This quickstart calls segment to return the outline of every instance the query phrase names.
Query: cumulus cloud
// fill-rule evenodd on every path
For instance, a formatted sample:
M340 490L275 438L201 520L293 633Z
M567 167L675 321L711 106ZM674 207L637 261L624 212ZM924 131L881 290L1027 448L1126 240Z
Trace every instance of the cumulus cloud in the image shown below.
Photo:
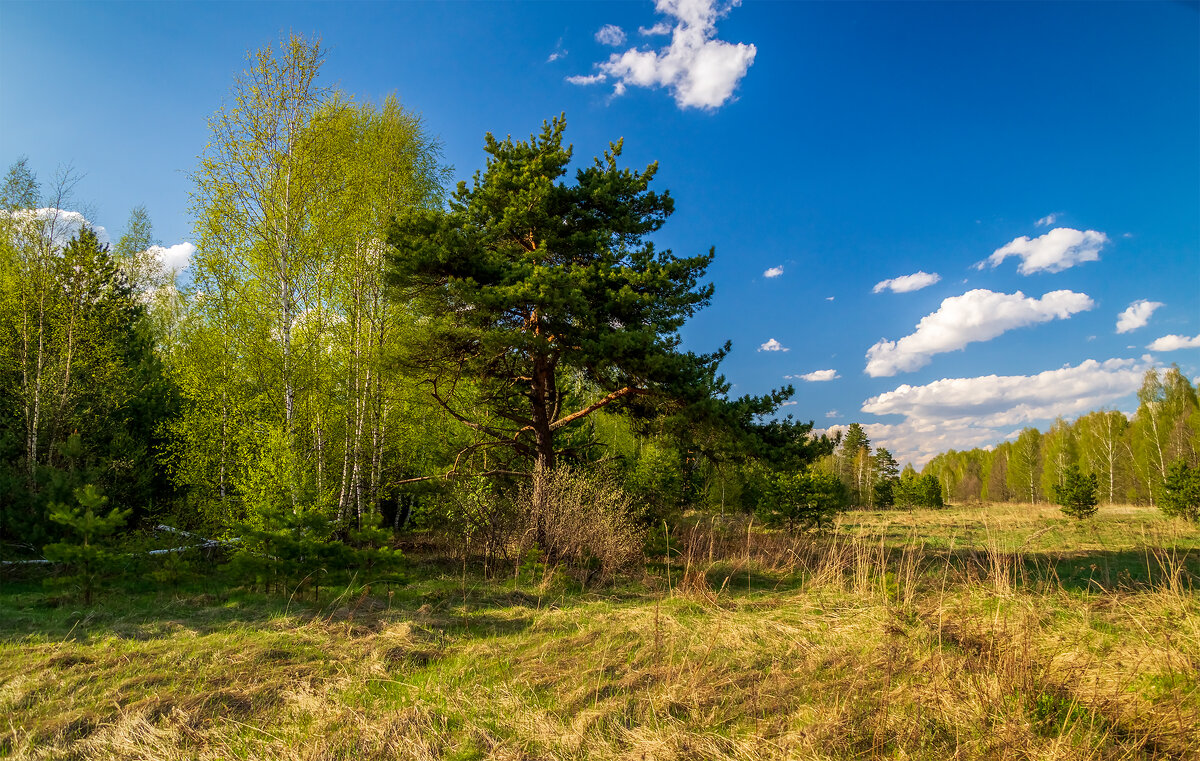
M1138 390L1148 365L1146 360L1111 359L1106 361L1087 360L1076 366L1069 366L1032 375L1000 376L995 375L943 379L919 386L902 385L893 390L867 399L860 410L875 415L900 415L901 422L868 424L863 427L874 442L891 450L898 460L910 460L919 466L936 454L950 448L965 449L984 445L1004 438L1007 428L1035 423L1059 416L1072 417L1102 407Z
M783 346L780 342L773 338L771 338L767 341L759 346L758 351L774 352L779 351L785 352L790 350Z
M1200 348L1200 334L1194 337L1190 337L1179 335L1172 334L1159 337L1146 347L1153 351L1171 351L1189 348Z
M881 281L873 287L873 293L879 293L885 290L890 290L896 293L904 293L919 290L934 284L940 281L940 275L936 273L926 273L922 270L915 273Z
M803 380L809 382L822 382L834 380L840 377L835 369L827 369L825 370L819 370L804 374L784 376L788 379Z
M619 46L624 44L626 40L626 34L619 26L612 24L606 24L599 29L595 35L596 41L607 46Z
M1037 220L1034 226L1043 227L1049 226L1055 223L1059 215L1056 213L1051 213Z
M993 269L1010 256L1020 257L1021 261L1017 272L1026 275L1041 271L1056 273L1084 262L1099 260L1099 250L1110 240L1104 233L1092 230L1081 231L1070 228L1057 228L1033 239L1023 235L998 249L986 260L977 264L976 269L982 269L989 264Z
M652 88L667 87L680 108L714 109L728 102L740 81L754 61L757 50L753 44L732 44L716 39L716 22L741 1L720 3L715 0L656 0L656 11L673 18L673 22L661 22L650 28L638 30L646 36L671 33L669 46L657 50L631 48L622 53L613 53L607 61L598 64L600 73L615 80L613 94L618 97L630 86ZM567 80L573 84L593 84L604 79L578 78Z
M1026 297L1020 290L1013 294L999 293L984 289L975 289L961 295L944 299L937 311L922 318L913 333L896 341L880 340L867 351L866 373L873 377L890 376L925 366L933 355L961 349L970 343L990 340L1012 329L1057 319L1065 319L1078 312L1092 309L1095 303L1086 294L1063 290L1046 293L1041 299Z
M783 266L775 266L777 267L772 267L764 271L763 276L767 278L773 278L781 276L783 274L784 270Z
M148 251L155 259L159 261L166 272L177 273L187 268L190 264L190 260L196 249L195 245L189 242L183 242L168 247L158 246L152 246Z
M1129 332L1142 327L1146 325L1154 311L1165 304L1142 299L1133 302L1122 312L1118 316L1115 329L1118 334Z

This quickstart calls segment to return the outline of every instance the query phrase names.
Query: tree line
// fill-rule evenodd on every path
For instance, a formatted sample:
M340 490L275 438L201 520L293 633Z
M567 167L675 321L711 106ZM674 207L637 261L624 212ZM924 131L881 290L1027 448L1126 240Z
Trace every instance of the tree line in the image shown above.
M1176 365L1162 371L1156 368L1147 369L1137 396L1139 405L1131 418L1116 410L1094 410L1070 422L1060 417L1044 432L1028 426L1014 438L989 449L953 450L935 456L922 470L940 479L946 501L959 502L1052 502L1056 490L1065 487L1070 469L1095 476L1098 499L1105 504L1122 503L1158 506L1195 518L1200 496L1200 410L1196 389Z

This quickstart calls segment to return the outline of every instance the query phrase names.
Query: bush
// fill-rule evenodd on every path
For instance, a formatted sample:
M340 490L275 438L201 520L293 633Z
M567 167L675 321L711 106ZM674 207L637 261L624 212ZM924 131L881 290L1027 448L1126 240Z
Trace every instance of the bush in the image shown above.
M1055 484L1052 488L1054 501L1061 506L1062 511L1069 516L1078 519L1088 518L1095 514L1098 502L1097 493L1098 487L1096 474L1082 474L1075 465L1071 465L1065 470L1062 484Z
M929 508L943 508L944 504L940 480L932 474L925 474L920 476L905 473L894 486L894 496L896 505L908 508L920 507Z
M1177 460L1169 467L1167 476L1163 483L1163 496L1159 506L1164 514L1175 517L1181 517L1194 522L1200 520L1200 466L1190 468L1183 460Z
M535 543L544 551L551 562L561 563L582 573L585 582L594 578L603 580L643 559L645 533L632 498L621 487L615 479L607 475L589 475L563 467L533 476L537 481L521 489L518 497L523 523L517 557L525 557L526 550ZM535 487L540 491L540 506L534 498Z
M510 546L521 529L521 524L511 494L503 492L494 481L482 476L457 479L448 490L445 511L438 528L451 538L454 546L462 549L464 555L475 553L482 554L488 566L493 567L498 561L511 559Z
M820 471L775 474L769 481L769 485L759 504L758 514L769 524L784 525L790 530L820 528L849 505L849 491L843 482L835 475Z

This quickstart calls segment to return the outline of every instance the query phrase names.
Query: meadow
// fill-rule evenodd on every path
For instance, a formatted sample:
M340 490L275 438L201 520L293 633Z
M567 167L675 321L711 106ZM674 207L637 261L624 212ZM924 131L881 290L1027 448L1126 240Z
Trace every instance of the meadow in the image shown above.
M270 596L226 584L203 563L173 582L126 582L91 607L50 596L36 575L8 573L0 586L0 756L25 759L1190 759L1200 757L1200 531L1147 507L1107 506L1085 522L1065 519L1055 506L1004 504L915 511L847 512L823 535L765 531L749 518L690 513L677 528L652 534L646 566L600 587L529 558L489 577L430 540L406 545L409 584L363 584L321 595Z

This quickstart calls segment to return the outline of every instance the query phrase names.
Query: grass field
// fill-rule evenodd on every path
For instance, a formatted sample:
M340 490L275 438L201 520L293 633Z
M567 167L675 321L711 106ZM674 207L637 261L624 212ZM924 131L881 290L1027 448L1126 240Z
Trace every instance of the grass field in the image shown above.
M413 548L410 585L352 590L314 602L257 594L225 586L211 573L170 590L131 582L89 609L48 599L37 578L4 579L0 588L0 757L99 759L609 759L1200 759L1200 531L1146 508L1102 507L1095 519L1076 524L1048 506L998 505L911 512L849 512L825 536L790 537L746 522L693 514L669 536L656 538L645 569L600 589L583 589L565 573L531 567L493 580Z

